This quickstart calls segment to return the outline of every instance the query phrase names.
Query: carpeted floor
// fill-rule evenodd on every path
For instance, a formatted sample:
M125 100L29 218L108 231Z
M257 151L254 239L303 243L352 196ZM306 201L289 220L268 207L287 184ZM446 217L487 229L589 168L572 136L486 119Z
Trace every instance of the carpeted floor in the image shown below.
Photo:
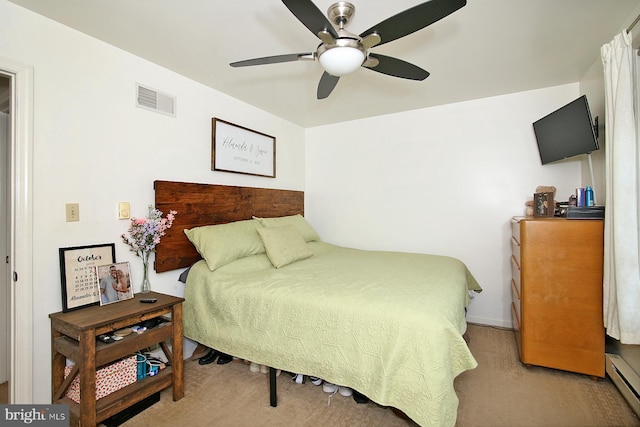
M479 365L476 369L461 374L455 381L455 387L460 401L457 426L492 427L502 426L569 427L640 426L640 421L608 377L595 381L584 375L538 367L528 368L521 364L512 331L479 326L469 325L470 348Z
M519 361L512 331L469 324L469 345L479 364L478 368L464 373L455 380L455 387L460 400L457 423L458 427L541 426L575 427L640 426L640 422L609 379L594 381L586 376L536 367L526 368ZM163 391L161 401L122 425L132 427L153 425L157 427L182 425L190 427L211 426L229 427L258 426L319 426L416 427L412 421L398 418L389 408L380 407L374 403L358 404L350 397L334 396L329 406L323 389L308 382L302 385L295 384L285 372L278 378L278 407L269 407L268 380L266 375L249 372L247 366L240 363L201 366L195 361L185 360L185 398L173 403L170 389Z

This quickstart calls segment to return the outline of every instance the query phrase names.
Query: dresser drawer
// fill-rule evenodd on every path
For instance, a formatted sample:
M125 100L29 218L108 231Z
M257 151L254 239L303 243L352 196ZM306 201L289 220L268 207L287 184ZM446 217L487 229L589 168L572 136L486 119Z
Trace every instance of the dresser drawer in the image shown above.
M511 223L512 233L512 237L515 238L518 243L521 241L520 238L520 224L519 219L513 218L512 217Z
M511 283L512 305L513 309L514 309L518 319L519 321L521 318L521 306L520 295L519 291L516 287L514 282L513 279Z
M522 330L520 320L520 312L515 309L516 305L512 302L511 308L513 323L513 328L519 355L522 361Z
M516 331L520 331L521 330L521 326L519 314L519 308L517 311L515 305L512 301L512 303L511 307L513 322L513 327Z
M511 243L512 255L516 262L519 267L521 265L520 256L520 245L518 241L513 237L511 239Z
M514 256L512 256L510 260L511 260L511 265L512 281L514 282L517 289L519 296L521 293L521 270Z

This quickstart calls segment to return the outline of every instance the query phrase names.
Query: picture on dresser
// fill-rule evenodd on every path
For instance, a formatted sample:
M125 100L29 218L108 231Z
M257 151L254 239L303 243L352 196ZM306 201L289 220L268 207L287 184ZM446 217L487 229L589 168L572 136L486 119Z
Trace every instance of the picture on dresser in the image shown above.
M115 243L108 243L85 246L68 247L59 249L63 312L82 308L100 303L100 295L97 285L96 266L115 262Z
M555 212L554 193L552 192L542 192L538 193L534 193L534 217L553 217Z
M94 267L96 270L96 279L95 286L99 289L100 297L100 305L105 305L133 298L134 296L133 289L131 286L131 275L129 262L123 262L119 263L111 263Z

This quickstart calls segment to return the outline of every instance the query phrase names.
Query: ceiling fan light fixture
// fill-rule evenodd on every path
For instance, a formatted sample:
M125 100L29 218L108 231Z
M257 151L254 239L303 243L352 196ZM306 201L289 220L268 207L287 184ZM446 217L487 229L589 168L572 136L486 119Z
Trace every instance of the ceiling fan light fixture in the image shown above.
M339 1L330 6L325 17L312 0L281 0L284 4L303 25L322 41L315 52L279 55L234 62L231 66L238 67L304 60L318 60L325 71L320 80L317 92L317 99L324 99L331 93L341 76L353 73L361 66L382 74L400 78L421 81L429 76L429 72L415 65L396 58L378 54L368 54L371 48L406 36L422 29L445 17L466 5L467 0L428 0L386 19L358 35L349 32L345 28L355 12L355 6L347 1Z
M353 73L362 65L365 59L365 53L361 47L334 45L336 46L328 46L319 53L319 62L326 72L337 77Z

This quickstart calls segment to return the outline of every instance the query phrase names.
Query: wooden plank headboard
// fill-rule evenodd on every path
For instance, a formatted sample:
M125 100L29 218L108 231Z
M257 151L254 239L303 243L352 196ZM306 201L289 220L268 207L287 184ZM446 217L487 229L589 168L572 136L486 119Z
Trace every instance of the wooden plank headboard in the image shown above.
M201 258L191 243L186 237L183 230L199 226L225 223L249 219L253 216L264 217L274 217L299 214L304 215L304 192L300 191L191 183L158 180L154 182L155 196L155 207L165 214L172 210L178 211L171 230L170 228L156 249L155 262L155 272L163 272L188 267Z

